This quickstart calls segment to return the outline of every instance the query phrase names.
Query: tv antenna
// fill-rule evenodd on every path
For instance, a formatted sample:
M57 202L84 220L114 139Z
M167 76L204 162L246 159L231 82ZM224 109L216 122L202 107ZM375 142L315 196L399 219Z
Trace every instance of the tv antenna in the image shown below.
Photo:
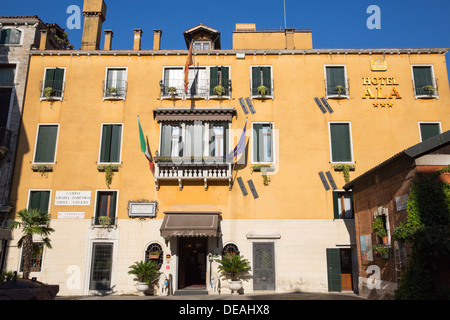
M287 28L286 21L286 7L285 0L283 0L284 4L284 18L285 30Z

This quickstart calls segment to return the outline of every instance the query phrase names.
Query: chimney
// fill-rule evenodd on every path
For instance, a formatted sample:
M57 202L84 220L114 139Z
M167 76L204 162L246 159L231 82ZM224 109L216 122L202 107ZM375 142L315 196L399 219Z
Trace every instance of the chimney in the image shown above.
M106 5L104 0L85 0L83 10L84 19L83 36L82 34L81 50L100 50L100 44L102 25L105 20L106 16Z
M39 50L45 50L47 49L48 41L48 30L46 29L41 29L40 32L40 43Z
M154 35L153 50L160 50L161 46L161 42L162 30L156 29L152 31L154 31Z
M104 41L104 50L106 51L110 51L112 49L112 45L113 31L111 30L105 30L104 33L105 36Z
M141 41L142 33L143 35L142 29L134 29L134 43L133 50L141 50Z
M291 50L295 49L294 39L294 35L295 29L289 28L288 28L286 29L285 30L286 44L286 48L287 50Z

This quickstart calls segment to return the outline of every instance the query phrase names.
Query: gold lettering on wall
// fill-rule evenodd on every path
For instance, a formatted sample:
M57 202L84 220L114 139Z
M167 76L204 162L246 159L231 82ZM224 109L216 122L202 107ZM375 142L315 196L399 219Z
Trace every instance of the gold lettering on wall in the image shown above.
M374 88L367 87L364 92L362 99L396 99L400 99L402 98L395 86L399 85L395 77L363 77L363 86L370 86ZM373 105L375 107L393 107L393 103L389 102L374 102ZM385 86L393 86L388 97L386 91L390 89L384 89Z

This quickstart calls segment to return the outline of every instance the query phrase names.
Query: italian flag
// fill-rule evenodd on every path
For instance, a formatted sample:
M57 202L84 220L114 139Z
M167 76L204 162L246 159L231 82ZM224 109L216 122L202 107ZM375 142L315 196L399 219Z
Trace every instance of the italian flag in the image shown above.
M149 161L150 168L152 172L153 174L154 172L154 165L153 161L148 144L145 139L142 128L140 123L139 116L138 118L139 134L140 138L140 142L141 150Z

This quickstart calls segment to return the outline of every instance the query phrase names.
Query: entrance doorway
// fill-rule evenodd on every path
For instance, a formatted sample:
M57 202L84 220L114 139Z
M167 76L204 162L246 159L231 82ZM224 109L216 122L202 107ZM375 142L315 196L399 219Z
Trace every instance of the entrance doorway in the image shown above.
M179 247L178 286L179 289L190 287L195 288L206 288L207 247L207 238L180 237L179 240Z
M327 256L328 286L328 291L339 291L337 292L346 291L353 291L352 276L352 264L351 249L334 249L326 249Z

